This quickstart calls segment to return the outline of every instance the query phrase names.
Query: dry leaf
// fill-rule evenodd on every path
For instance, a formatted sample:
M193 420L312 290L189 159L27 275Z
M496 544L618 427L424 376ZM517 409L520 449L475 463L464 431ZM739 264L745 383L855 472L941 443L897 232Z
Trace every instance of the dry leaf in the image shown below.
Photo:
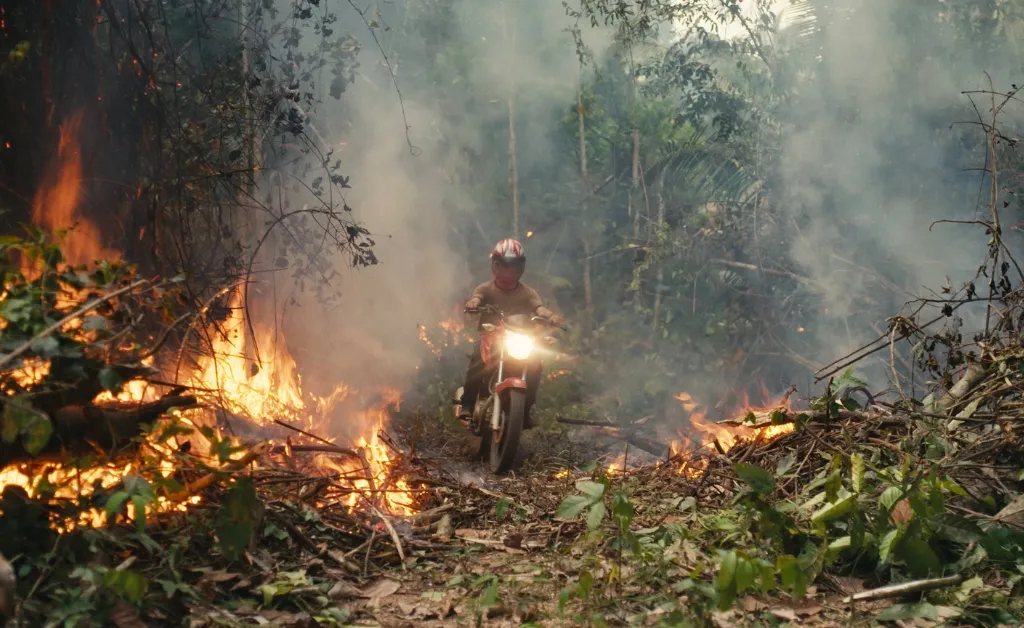
M439 521L436 534L438 539L444 542L450 541L454 533L450 515L444 514Z
M328 591L328 598L332 600L357 598L362 596L362 592L355 586L345 581L339 581Z
M759 611L764 609L768 606L762 602L751 596L746 596L744 599L744 608L746 612L754 612Z
M109 620L118 628L148 628L146 623L142 621L135 609L122 600L118 599L110 613Z
M798 617L796 613L791 609L785 608L772 608L768 610L771 614L781 619L789 621L798 621Z
M800 616L804 617L808 617L816 615L820 613L823 609L819 606L804 606L806 607L794 608L795 612Z
M913 516L913 511L907 499L903 499L894 506L891 515L893 521L898 524L909 522Z
M398 581L386 578L382 578L362 591L360 595L365 598L369 599L371 605L376 605L382 599L394 594L400 589L401 585Z

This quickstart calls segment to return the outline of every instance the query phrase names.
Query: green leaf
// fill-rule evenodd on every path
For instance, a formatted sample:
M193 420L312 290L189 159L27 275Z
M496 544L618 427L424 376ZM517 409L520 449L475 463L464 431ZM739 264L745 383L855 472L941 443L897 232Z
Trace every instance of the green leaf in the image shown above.
M742 593L750 588L754 584L757 574L754 564L745 558L738 558L736 568L735 577L737 593Z
M898 544L895 549L896 554L906 563L908 569L914 577L923 578L938 575L942 569L941 561L929 544L916 534L907 534Z
M841 470L837 469L830 472L826 479L825 488L826 500L831 503L836 502L839 498L839 492L842 486L842 479Z
M124 491L118 491L111 495L108 499L105 506L105 510L108 521L112 521L115 516L119 513L130 496L128 492Z
M144 532L146 523L146 516L145 509L148 504L151 503L146 497L140 494L135 494L131 496L131 501L134 508L134 515L137 531L141 534Z
M785 590L795 597L800 598L804 597L808 584L808 578L806 573L796 558L790 555L783 555L778 559L777 568L782 586Z
M738 561L738 556L735 550L729 550L724 556L716 577L717 585L721 588L727 585L734 580Z
M494 606L498 603L499 587L499 583L497 578L492 578L490 584L486 590L482 599L482 606L489 608Z
M257 512L260 505L252 480L248 478L239 478L226 494L218 513L215 527L222 553L230 560L236 560L242 556L253 535Z
M558 507L555 513L555 520L568 521L575 519L585 509L595 501L591 498L584 495L572 495L564 499Z
M768 561L762 559L759 563L759 584L762 592L767 593L771 591L775 588L775 565Z
M904 491L899 487L892 486L885 489L878 500L879 505L887 511L885 512L891 512L892 508L904 497Z
M732 606L737 594L736 570L738 563L738 557L735 550L729 550L724 556L716 577L716 589L719 598L718 603L718 609L725 610Z
M888 562L888 558L908 528L904 524L890 531L884 535L879 545L879 558L880 562L884 563Z
M13 444L21 433L22 425L28 422L33 415L31 403L27 396L16 396L8 399L4 404L2 434L3 442L7 444Z
M510 503L508 499L502 497L496 502L495 507L495 516L499 521L504 519L510 507Z
M851 548L852 544L852 540L851 536L843 536L829 543L828 547L829 557L831 559L838 557L843 551Z
M938 535L950 541L964 543L980 541L985 534L976 522L954 513L944 512L931 518L929 524Z
M936 608L927 602L922 602L915 604L898 604L885 609L878 613L874 618L878 621L888 621L892 622L909 619L915 619L920 618L934 621L938 619L938 613Z
M97 331L106 329L108 325L108 322L106 318L102 316L86 316L83 321L82 330L87 331Z
M46 336L34 339L30 344L31 350L37 355L47 358L52 357L58 354L60 348L60 344L58 340L52 336Z
M837 495L834 503L827 504L813 514L811 518L812 522L826 522L844 516L853 510L857 502L857 497L845 489L841 489Z
M590 508L587 519L587 525L589 530L595 530L599 528L604 518L606 511L604 501L596 501Z
M20 434L23 448L31 455L35 456L45 447L53 433L52 423L47 416L34 409L26 396L15 396L7 400L4 406L2 435L4 442L12 444Z
M766 496L771 494L775 487L775 477L760 467L747 463L737 463L734 467L736 473L753 491L761 495Z
M863 489L863 484L865 472L865 463L864 458L859 454L855 453L851 455L851 485L855 494L861 493Z
M111 368L103 368L98 375L98 381L100 385L104 390L114 392L119 392L123 383L123 379L117 371Z
M582 493L593 498L598 498L602 497L605 491L605 485L601 483L585 480L581 480L576 483L576 488Z

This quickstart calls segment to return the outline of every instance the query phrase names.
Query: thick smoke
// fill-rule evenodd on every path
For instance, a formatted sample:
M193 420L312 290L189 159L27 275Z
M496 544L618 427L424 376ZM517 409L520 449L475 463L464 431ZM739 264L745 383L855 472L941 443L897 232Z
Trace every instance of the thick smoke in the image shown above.
M977 118L962 90L988 89L985 71L992 75L996 89L1008 87L1010 80L997 55L982 55L964 43L968 35L933 14L914 16L903 3L842 0L818 9L814 44L789 52L800 66L814 69L814 77L799 84L795 100L798 106L782 113L790 123L784 128L781 159L781 206L798 226L791 242L791 256L816 283L828 310L816 328L819 360L824 364L853 350L879 335L881 316L892 315L903 301L939 288L950 278L954 289L972 277L985 256L984 233L979 229L957 225L929 225L939 219L971 219L986 211L987 195L978 198L982 174L965 170L984 166L984 154L977 149L984 135L978 128L954 125ZM979 322L975 312L960 311L969 327ZM883 272L886 280L862 270L867 266ZM877 371L872 372L872 383L885 385Z

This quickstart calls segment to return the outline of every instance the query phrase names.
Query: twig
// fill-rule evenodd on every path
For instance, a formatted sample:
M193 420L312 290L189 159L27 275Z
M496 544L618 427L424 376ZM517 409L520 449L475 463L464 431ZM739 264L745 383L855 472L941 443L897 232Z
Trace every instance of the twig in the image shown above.
M60 329L69 322L83 315L103 303L124 294L149 282L149 280L143 279L89 302L67 315L37 334L31 339L0 359L0 368L27 352L36 341L49 335Z
M856 593L846 597L842 601L847 604L857 601L867 601L891 598L906 594L942 588L956 585L963 581L963 575L956 575L946 577L911 581Z
M372 503L364 498L365 501L376 516L383 522L395 544L401 563L401 567L403 571L407 571L405 555L399 535L388 518Z

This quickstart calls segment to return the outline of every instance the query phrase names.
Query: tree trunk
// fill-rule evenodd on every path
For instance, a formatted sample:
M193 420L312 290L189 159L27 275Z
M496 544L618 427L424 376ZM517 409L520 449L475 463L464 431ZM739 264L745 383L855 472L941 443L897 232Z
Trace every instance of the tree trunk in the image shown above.
M577 105L578 121L581 185L581 214L583 215L584 231L587 226L587 205L591 190L590 180L588 168L585 115L582 97L582 66L580 66L577 87ZM586 328L588 331L593 320L593 304L590 257L592 253L588 236L584 235L582 241L584 250L583 269L583 284L584 288Z
M655 246L660 246L660 236L664 226L665 216L665 200L664 196L665 176L666 168L662 167L658 180L657 213L656 230L656 237L659 239ZM659 321L662 298L661 288L664 279L663 270L659 265L656 276L657 278L657 283L655 287L655 300L653 310L652 331L656 331L658 327Z
M509 130L508 141L509 165L509 188L512 201L512 237L518 239L519 235L519 199L517 161L515 113L515 100L516 84L514 71L509 71L507 105ZM505 10L505 6L503 2L502 13L508 47L508 58L513 60L516 46L516 23L514 18L510 19Z

